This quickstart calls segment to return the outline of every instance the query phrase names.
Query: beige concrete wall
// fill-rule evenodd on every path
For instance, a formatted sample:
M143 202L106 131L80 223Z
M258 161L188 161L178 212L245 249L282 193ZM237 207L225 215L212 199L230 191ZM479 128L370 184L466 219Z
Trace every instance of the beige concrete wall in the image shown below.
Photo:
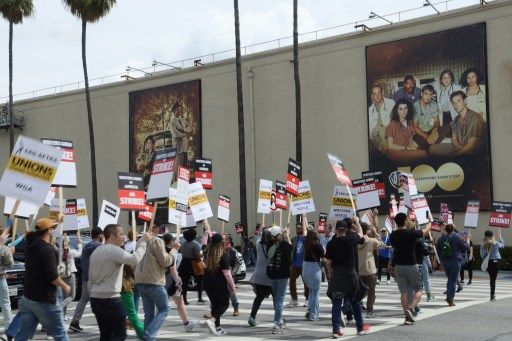
M512 187L509 182L512 166L509 149L512 145L512 40L508 38L512 28L512 4L509 2L484 8L476 7L445 15L433 16L380 29L303 44L300 51L300 67L302 87L303 139L303 178L311 180L317 211L327 211L335 178L325 156L327 151L342 156L350 173L356 175L368 168L366 104L365 46L443 30L485 21L487 26L488 69L493 182L494 198L502 201L512 200ZM207 194L215 207L217 194L224 193L232 197L232 224L239 219L238 145L234 62L230 60L208 65L204 67L138 79L132 83L122 83L96 88L92 91L93 110L96 135L99 197L116 202L116 172L128 169L128 92L189 80L201 79L202 101L203 156L214 159L215 189ZM292 52L290 47L247 56L243 63L249 227L255 226L256 218L256 189L260 178L271 180L284 179L288 157L295 155L295 112ZM60 137L74 140L78 150L78 174L80 186L75 190L66 190L68 197L85 196L90 207L88 139L84 95L80 92L47 97L18 103L17 108L25 112L27 124L24 134L34 137ZM0 137L0 161L7 158L8 134L2 133ZM489 214L481 213L482 228L474 234L481 235ZM456 214L456 223L463 224L463 214ZM509 242L512 238L512 232L506 231L504 235ZM317 221L317 214L312 214L309 219ZM127 222L126 216L120 222Z

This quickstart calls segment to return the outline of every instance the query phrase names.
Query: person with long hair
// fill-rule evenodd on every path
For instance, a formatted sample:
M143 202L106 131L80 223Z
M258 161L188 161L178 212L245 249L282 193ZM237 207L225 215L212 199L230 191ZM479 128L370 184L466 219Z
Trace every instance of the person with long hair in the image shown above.
M230 297L235 291L235 284L231 272L229 262L229 256L224 246L224 240L222 234L214 234L211 238L210 242L205 250L206 254L204 282L206 292L210 300L211 312L212 317L206 321L208 327L212 334L216 336L222 336L228 334L221 326L220 319L229 306L229 301Z
M198 299L198 303L203 303L207 302L202 298L203 284L203 275L195 275L192 262L202 258L202 248L200 243L195 240L197 233L194 227L185 231L183 234L185 241L181 246L182 260L178 269L179 274L184 284L182 293L184 304L188 306L187 294L188 284L191 278L194 277L197 283Z
M302 277L309 290L308 311L306 317L313 321L319 320L319 296L322 274L322 265L321 260L324 256L324 249L319 240L317 233L309 228L305 237L304 248L304 260L302 270Z
M289 237L287 228L283 230L280 226L273 226L270 230L272 237L274 243L268 252L268 258L269 260L266 272L271 281L272 290L274 305L274 325L272 331L273 334L277 334L282 333L286 325L286 323L283 317L283 306L288 280L290 278L291 258L293 247Z
M486 109L486 87L483 83L483 77L481 73L475 68L469 68L465 70L461 76L460 83L462 87L463 85L463 90L467 97L466 99L467 107L475 112L480 114L482 119L485 121L487 120Z
M67 312L67 308L70 303L74 300L76 293L76 275L77 269L75 263L75 258L81 257L82 251L82 243L80 237L80 233L78 230L78 238L77 249L73 249L70 245L70 241L68 235L64 233L63 240L63 254L61 266L62 270L61 277L70 287L71 291L68 295L64 296L61 304L63 309L64 315L64 321L66 321L70 318Z
M248 322L250 326L256 326L256 316L263 300L269 297L272 293L271 281L266 272L269 260L268 259L268 252L273 243L270 232L270 228L265 228L261 233L257 235L255 245L257 257L252 277L251 276L250 282L253 286L253 290L256 295L253 302L250 315Z
M483 261L488 256L488 264L487 271L489 275L490 281L490 300L495 302L495 291L496 281L499 269L499 265L501 257L499 249L504 248L505 245L501 235L501 229L498 229L498 236L497 240L496 240L492 231L490 230L485 231L484 235L483 244L480 249L480 254Z
M139 339L143 340L144 336L144 324L138 316L135 306L133 291L135 286L134 279L134 272L133 268L129 265L125 265L123 268L123 274L121 292L121 301L124 308L126 312L128 320L131 326L135 331Z
M427 156L426 152L418 149L418 145L413 140L416 128L413 118L414 109L412 103L405 99L399 99L396 103L392 110L391 116L391 120L386 129L385 135L388 143L388 157L392 159L397 159L401 160L405 158L412 158L413 159Z

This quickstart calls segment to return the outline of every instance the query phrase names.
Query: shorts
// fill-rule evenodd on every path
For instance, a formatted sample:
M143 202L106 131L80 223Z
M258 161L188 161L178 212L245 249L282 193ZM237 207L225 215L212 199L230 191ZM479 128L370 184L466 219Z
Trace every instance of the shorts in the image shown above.
M421 274L417 265L396 265L395 270L396 268L396 281L398 285L400 293L408 293L411 288L415 292L421 291L423 288L422 278Z

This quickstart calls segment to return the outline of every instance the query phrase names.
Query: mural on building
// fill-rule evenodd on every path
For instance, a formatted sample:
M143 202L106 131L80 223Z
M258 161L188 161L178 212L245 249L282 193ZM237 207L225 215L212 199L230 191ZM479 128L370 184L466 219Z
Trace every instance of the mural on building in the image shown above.
M132 92L129 93L130 137L130 172L140 173L144 175L145 187L149 182L149 177L156 151L165 148L173 147L177 148L177 163L188 167L192 166L194 158L201 157L201 85L200 80L186 82ZM158 212L156 221L162 223L166 221L167 215L167 207L162 207Z
M489 209L492 199L491 165L489 124L486 47L486 23L473 25L366 47L366 61L367 75L369 158L371 170L383 170L388 179L387 184L389 190L396 191L397 172L410 172L414 174L419 192L425 193L433 210L439 210L440 202L447 203L452 210L464 210L468 200L480 199L482 209Z

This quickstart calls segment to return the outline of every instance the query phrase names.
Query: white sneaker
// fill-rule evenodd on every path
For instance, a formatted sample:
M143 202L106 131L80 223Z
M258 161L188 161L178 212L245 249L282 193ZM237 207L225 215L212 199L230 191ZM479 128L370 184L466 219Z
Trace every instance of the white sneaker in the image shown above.
M376 314L372 312L368 312L367 314L366 312L366 318L377 318L377 314Z
M305 304L304 302L303 307L308 307L308 300L305 300Z
M222 328L218 329L216 329L213 334L216 336L223 336L227 334L227 332Z
M191 319L193 320L189 320L188 323L184 328L186 332L189 332L195 329L199 324L200 323L199 320L197 320Z
M215 335L216 329L214 321L213 322L210 318L209 320L206 320L206 324L211 333Z
M381 284L381 281L379 280L377 280L376 284L379 285Z
M391 284L391 282L392 281L388 280L386 282L387 285Z
M294 300L292 300L288 303L287 303L285 307L289 308L293 308L298 306L298 301Z

